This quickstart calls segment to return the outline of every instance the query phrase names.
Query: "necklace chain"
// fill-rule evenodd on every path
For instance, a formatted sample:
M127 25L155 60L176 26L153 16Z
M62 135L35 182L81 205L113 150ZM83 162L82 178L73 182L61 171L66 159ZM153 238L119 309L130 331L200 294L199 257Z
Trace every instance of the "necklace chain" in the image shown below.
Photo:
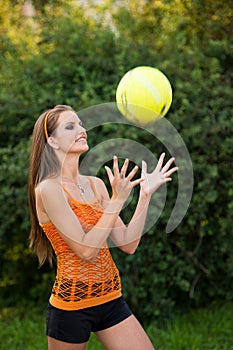
M85 194L85 190L81 185L77 184L73 181L72 180L72 179L65 177L62 178L67 179L71 181L73 182L71 183L73 183L77 186L79 190L81 195L83 196Z

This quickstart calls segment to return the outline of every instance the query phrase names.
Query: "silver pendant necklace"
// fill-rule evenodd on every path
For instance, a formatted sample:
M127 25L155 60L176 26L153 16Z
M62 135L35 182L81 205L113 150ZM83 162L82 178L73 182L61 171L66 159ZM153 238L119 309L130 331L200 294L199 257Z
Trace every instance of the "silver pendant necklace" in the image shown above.
M77 185L80 191L80 194L83 196L85 193L85 189L81 186L79 184Z
M63 179L67 179L71 181L73 182L71 183L73 183L77 186L79 190L81 195L84 196L85 192L85 190L82 186L78 184L73 181L72 180L72 179L65 177L63 177Z

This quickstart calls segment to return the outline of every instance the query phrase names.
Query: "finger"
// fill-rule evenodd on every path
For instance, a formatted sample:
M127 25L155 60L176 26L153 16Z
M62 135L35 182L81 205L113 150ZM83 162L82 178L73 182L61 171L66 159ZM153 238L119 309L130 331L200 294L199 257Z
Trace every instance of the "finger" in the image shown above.
M134 177L138 170L138 166L136 165L131 171L126 178L127 180L132 181L130 180Z
M108 166L105 166L106 171L109 179L110 183L113 181L114 177L111 170Z
M172 157L172 159L171 157L162 169L162 173L166 173L169 168L170 168L171 164L175 161L175 157Z
M146 181L142 178L132 181L131 182L131 186L134 187L144 181Z
M129 163L129 160L126 158L123 165L121 169L121 173L123 176L124 177L127 171Z
M178 170L178 167L175 167L171 169L162 175L165 177L169 177L175 172Z
M147 164L143 159L142 164L142 173L147 173Z
M166 183L172 181L172 178L170 177L165 178L163 179L163 183Z
M113 170L114 176L119 177L119 169L118 160L117 156L114 156L113 159Z
M155 169L160 171L162 167L164 161L165 155L165 153L163 153L161 154L156 167Z

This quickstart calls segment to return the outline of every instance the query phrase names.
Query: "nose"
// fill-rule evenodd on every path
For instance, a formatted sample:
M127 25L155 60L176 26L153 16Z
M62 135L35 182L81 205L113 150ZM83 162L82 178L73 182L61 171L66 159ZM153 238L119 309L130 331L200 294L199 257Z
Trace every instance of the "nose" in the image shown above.
M82 125L79 131L79 134L85 134L86 137L86 130Z
M77 131L77 135L78 134L77 136L84 136L87 138L87 134L86 130L84 126L80 125L80 126Z

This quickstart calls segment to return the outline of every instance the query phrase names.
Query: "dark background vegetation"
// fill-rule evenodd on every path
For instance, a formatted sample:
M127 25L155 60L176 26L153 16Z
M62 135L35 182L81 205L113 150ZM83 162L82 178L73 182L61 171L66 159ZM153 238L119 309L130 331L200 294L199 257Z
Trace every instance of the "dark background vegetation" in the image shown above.
M133 310L145 324L156 318L170 317L174 307L196 307L216 301L232 300L233 294L232 220L233 200L232 160L233 150L232 127L232 60L233 46L232 23L232 1L209 0L123 1L102 1L96 5L87 1L32 1L34 8L29 17L24 1L0 0L0 179L1 183L0 196L1 219L0 226L0 306L31 301L47 304L56 269L46 265L39 270L36 258L28 248L28 236L30 227L27 198L27 185L30 138L35 121L42 111L57 104L68 104L79 110L102 103L115 101L115 91L120 78L131 68L141 65L155 66L165 72L172 85L174 97L167 118L178 131L187 145L192 161L194 173L194 188L192 200L187 213L181 224L170 235L164 232L177 192L177 178L168 189L168 203L158 221L143 238L137 253L133 256L127 256L115 249L111 250L120 269L125 295ZM164 150L163 145L153 143L153 139L144 130L111 125L89 134L89 144L93 147L103 140L114 137L129 138L145 145L157 156ZM128 207L123 215L129 216ZM104 177L104 171L99 174Z

